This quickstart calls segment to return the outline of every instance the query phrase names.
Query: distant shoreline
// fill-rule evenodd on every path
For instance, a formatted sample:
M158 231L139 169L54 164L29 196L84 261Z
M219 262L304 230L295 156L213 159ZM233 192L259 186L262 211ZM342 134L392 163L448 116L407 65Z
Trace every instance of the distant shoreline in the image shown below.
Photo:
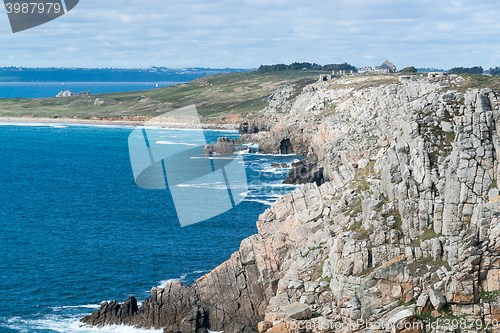
M90 125L105 125L128 126L144 126L146 121L115 120L101 120L91 119L69 118L53 118L15 117L0 117L0 122L15 123L32 123L57 124ZM219 124L215 123L211 124L207 123L202 123L198 125L192 124L187 124L162 122L163 123L154 123L154 127L177 129L198 129L221 130L239 130L239 124ZM151 124L147 125L151 127Z

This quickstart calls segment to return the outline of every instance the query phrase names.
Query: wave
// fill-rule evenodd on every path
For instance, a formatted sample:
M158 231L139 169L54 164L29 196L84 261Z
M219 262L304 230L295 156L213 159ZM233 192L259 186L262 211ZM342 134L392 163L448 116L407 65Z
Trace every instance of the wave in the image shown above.
M290 168L267 168L263 169L250 169L253 171L257 172L274 173L278 174L279 173L287 173L292 169Z
M178 278L171 279L159 281L160 285L157 286L157 288L165 288L166 285L170 282L186 282L188 276L193 275L205 274L210 272L210 270L196 270L191 272L183 274Z
M100 304L89 304L87 305L68 306L66 306L52 307L52 310L55 311L60 311L66 309L98 309L100 308Z
M265 205L270 206L275 202L275 200L271 200L255 199L245 199L244 202L255 202L260 203Z
M227 190L227 186L225 183L217 182L215 183L211 183L191 184L180 184L176 185L177 187L186 188L201 188L210 189L223 190ZM231 186L231 188L236 188L233 186Z
M69 122L71 121L58 123L42 122L23 122L0 122L0 126L7 126L30 127L47 127L56 128L79 127L89 127L112 128L117 128L134 129L137 127L129 125L107 124L82 123L77 122L73 123Z
M198 131L219 132L223 132L231 134L238 134L239 132L238 130L226 129L213 129L193 128L185 127L185 125L187 124L181 123L166 123L174 125L172 124L182 125L178 127L165 127L161 125L153 125L156 124L164 124L162 123L154 123L154 122L151 124L138 126L135 128L146 129L157 129L173 131Z
M157 288L164 289L168 283L173 282L183 282L186 280L187 276L187 274L182 274L181 277L173 279L163 280L158 283L160 283L157 287Z
M32 127L46 127L50 126L49 124L45 123L33 123L15 122L0 122L0 126L13 126Z
M251 154L251 155L262 156L269 156L284 157L299 156L296 154L268 154L260 153L256 152L255 154Z
M163 141L156 141L156 144L171 145L179 145L194 146L198 146L200 145L194 144L181 142Z
M263 182L262 184L254 185L249 185L248 188L251 189L271 188L296 188L301 186L301 184L292 184L272 183L267 183Z
M253 148L257 149L259 145L254 143L248 143L246 144L242 144L242 146L245 146L249 148Z
M126 333L162 333L164 330L142 329L121 325L106 326L101 328L84 326L80 321L80 318L87 313L79 313L77 314L55 315L47 315L37 319L22 319L18 317L9 318L5 323L0 324L0 327L7 328L21 332L26 333L43 331L44 332L73 333L88 333L103 332Z

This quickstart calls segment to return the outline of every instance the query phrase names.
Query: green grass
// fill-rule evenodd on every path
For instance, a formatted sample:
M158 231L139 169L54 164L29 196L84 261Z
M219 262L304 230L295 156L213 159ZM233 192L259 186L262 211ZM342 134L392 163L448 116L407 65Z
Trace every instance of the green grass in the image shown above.
M393 216L396 222L392 228L398 230L403 233L402 226L402 219L400 213L398 209L392 209L382 216L385 218L386 218L390 216Z
M500 89L500 77L493 77L482 75L461 74L459 75L465 79L460 85L460 90L464 91L470 88L489 88L493 90L497 90Z
M307 256L311 253L309 252L319 249L321 249L323 244L322 242L319 246L310 248L308 250L305 254L301 255L302 258L308 257Z
M415 260L407 266L409 271L412 276L422 276L429 272L431 273L436 271L444 265L448 270L451 270L449 265L446 261L439 259L435 260L430 256L420 258ZM418 274L417 272L418 269ZM436 282L438 281L433 281Z
M439 237L441 235L436 234L433 228L432 228L425 230L423 234L420 237L413 240L410 245L413 246L419 246L421 242L427 240Z
M482 301L487 303L491 303L496 301L500 295L500 290L497 290L493 291L482 291L479 298L478 302Z
M188 83L152 90L92 95L88 96L75 96L63 98L25 99L0 99L0 117L30 117L51 118L74 117L84 119L124 119L135 116L154 117L175 109L190 105L195 104L204 122L219 122L228 115L234 115L243 117L265 108L268 104L267 99L278 87L290 82L295 82L298 89L297 94L307 85L317 80L318 75L324 73L313 71L287 71L270 73L254 71L225 74L221 74L199 78ZM104 102L101 106L94 104L96 98Z
M361 277L365 277L369 275L377 269L377 267L370 267L362 271L358 274L357 275Z
M370 231L362 227L363 221L361 220L362 221L354 222L350 229L348 230L358 233L357 237L355 238L358 240L363 240L369 238L370 232ZM358 212L357 209L353 211L352 216L357 215L357 213L361 212L361 208ZM358 205L361 207L361 200L359 200L360 204Z
M497 181L498 180L494 179L488 188L488 191L497 187Z
M367 178L370 177L375 176L374 169L375 161L370 161L368 165L367 166L363 168L359 168L355 170L355 175L351 182L350 188L356 189L358 193L369 190L370 187L367 181Z
M362 203L361 199L355 199L352 203L347 206L347 209L350 210L350 216L355 216L360 213L362 212Z

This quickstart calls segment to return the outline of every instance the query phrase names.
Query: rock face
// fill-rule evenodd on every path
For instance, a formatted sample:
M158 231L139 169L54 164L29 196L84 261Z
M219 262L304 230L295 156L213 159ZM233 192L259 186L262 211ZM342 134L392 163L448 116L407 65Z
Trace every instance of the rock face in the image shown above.
M85 91L77 93L74 93L68 90L64 91L62 91L57 94L56 97L62 97L79 96L87 96L91 95L90 92L91 91Z
M498 185L500 149L500 110L496 93L489 89L462 89L460 77L450 77L439 81L423 79L394 83L377 83L378 78L340 78L312 84L297 93L294 86L285 87L273 97L269 108L262 111L262 118L270 119L268 129L244 135L249 142L260 142L259 150L276 153L282 148L282 142L288 139L294 153L303 152L307 159L293 165L287 181L306 184L279 199L258 218L258 234L243 240L240 248L229 260L190 286L170 282L165 289L152 288L150 298L137 308L132 300L120 307L113 301L82 321L91 325L124 324L145 327L165 328L165 332L202 332L206 329L227 332L299 332L296 324L309 325L307 332L325 332L324 325L363 321L382 328L392 324L418 324L424 327L393 332L431 332L430 320L421 323L415 313L446 318L465 317L480 321L500 320L500 199ZM356 331L379 332L375 328L363 327ZM331 329L342 333L349 330Z
M220 137L218 138L217 139L217 143L214 145L206 145L204 148L204 155L208 156L209 155L215 154L220 155L230 155L234 153L235 151L235 144L237 140L235 139L229 139L226 137Z
M299 303L294 303L284 307L283 309L286 313L291 319L300 320L305 320L311 318L312 314L312 310L307 305Z
M320 186L324 181L323 172L323 168L317 168L317 160L313 157L292 164L292 169L287 175L286 179L284 180L283 184L296 184L315 183Z

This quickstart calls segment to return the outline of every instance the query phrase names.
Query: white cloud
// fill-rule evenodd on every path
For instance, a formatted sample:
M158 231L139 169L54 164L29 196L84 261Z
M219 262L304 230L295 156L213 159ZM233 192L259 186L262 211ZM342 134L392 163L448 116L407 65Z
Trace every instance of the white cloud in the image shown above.
M444 22L440 22L436 24L436 30L442 32L449 32L455 30L455 25L454 23Z
M238 2L227 0L204 2L197 0L172 1L156 0L143 1L121 0L83 0L70 13L42 26L16 34L9 33L7 14L0 12L0 57L3 61L0 65L32 66L137 67L159 66L176 67L200 66L209 67L256 67L265 63L308 61L320 63L348 62L358 66L382 63L387 57L400 68L413 65L420 67L444 67L481 65L486 68L499 65L500 46L497 42L500 25L496 1L422 0L403 2L399 0L352 0L304 2L300 0L243 0Z

